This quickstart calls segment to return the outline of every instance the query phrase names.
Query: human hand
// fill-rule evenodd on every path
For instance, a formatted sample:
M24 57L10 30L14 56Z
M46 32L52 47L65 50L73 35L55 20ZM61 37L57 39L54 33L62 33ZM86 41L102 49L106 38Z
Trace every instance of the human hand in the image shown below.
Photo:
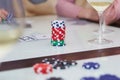
M85 0L76 0L75 4L80 7L81 7L81 10L78 16L80 18L82 18L94 21L98 21L99 19L99 17L97 11Z
M93 21L97 21L96 22L100 19L99 18L97 11L91 7L92 8L85 8L79 13L78 18L81 18Z
M104 17L105 17L106 24L110 24L113 23L119 19L120 19L120 8L119 10L120 4L120 0L114 0L113 4L110 5L104 13Z
M75 0L75 4L78 6L85 7L89 6L88 5L86 0Z
M0 23L4 18L5 20L8 14L8 12L3 9L0 9Z
M86 9L86 13L84 13L86 17L85 16L86 19L98 22L99 20L98 12L94 9L91 7L92 8L88 8Z

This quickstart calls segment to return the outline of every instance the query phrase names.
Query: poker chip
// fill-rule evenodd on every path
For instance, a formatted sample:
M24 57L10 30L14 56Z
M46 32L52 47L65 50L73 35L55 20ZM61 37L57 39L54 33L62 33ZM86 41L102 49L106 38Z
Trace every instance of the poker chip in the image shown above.
M50 64L52 65L53 69L66 69L73 66L77 65L77 62L72 60L73 61L63 60L62 60L54 58L46 58L42 60L43 63Z
M41 61L44 63L55 65L57 60L54 58L46 58ZM58 61L59 61L59 60L58 59Z
M48 80L65 80L63 78L57 77L52 77L50 78L46 79Z
M65 62L60 62L53 66L54 69L66 69L70 67L66 64L63 63Z
M84 68L89 70L94 69L94 70L99 69L100 65L99 63L91 62L87 62L89 63L85 63L81 66Z
M115 75L107 74L103 75L101 75L99 79L100 80L120 80L120 78Z
M38 63L33 66L34 70L35 73L38 74L47 74L52 72L53 70L52 65L44 63Z
M65 44L64 45L64 40L59 41L57 40L53 41L55 40L51 40L51 44L54 46L64 46Z
M105 75L101 75L99 78L91 77L84 77L81 79L79 80L120 80L120 78L115 75L108 74L104 74Z
M79 80L99 80L93 77L85 77Z
M73 66L77 65L77 62L73 60L71 61L64 60L66 61L64 62L66 62L68 66Z
M54 20L53 22L52 20L51 27L52 25L52 30L51 43L52 46L65 46L65 40L64 42L65 38L65 24L63 20Z

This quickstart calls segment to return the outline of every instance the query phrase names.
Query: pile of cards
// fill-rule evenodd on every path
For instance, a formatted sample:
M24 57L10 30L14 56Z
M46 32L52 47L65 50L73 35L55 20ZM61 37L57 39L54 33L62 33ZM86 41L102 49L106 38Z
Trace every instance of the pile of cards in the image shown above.
M20 43L21 42L29 42L33 41L42 40L50 39L50 36L47 34L34 33L28 35L24 35L19 38Z

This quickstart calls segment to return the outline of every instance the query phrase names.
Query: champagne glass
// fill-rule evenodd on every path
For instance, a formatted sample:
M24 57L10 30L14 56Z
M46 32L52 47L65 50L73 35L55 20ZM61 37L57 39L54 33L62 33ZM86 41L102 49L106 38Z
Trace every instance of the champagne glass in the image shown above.
M9 52L13 47L17 41L22 32L25 25L24 20L24 14L25 16L24 11L24 9L22 3L22 1L20 0L0 0L0 59L2 59L5 55L5 54L9 53Z
M111 29L110 29L106 26L105 19L102 20L104 20L103 23L103 33L105 34L110 33L115 31ZM100 31L98 30L93 31L96 33L97 33ZM104 18L104 17L103 16L103 18Z
M110 40L108 40L103 37L104 21L104 17L103 12L112 4L114 0L87 0L90 5L95 9L96 9L97 13L98 11L99 19L99 24L100 26L98 32L98 37L95 39L89 40L90 43L99 44L107 44L113 42Z

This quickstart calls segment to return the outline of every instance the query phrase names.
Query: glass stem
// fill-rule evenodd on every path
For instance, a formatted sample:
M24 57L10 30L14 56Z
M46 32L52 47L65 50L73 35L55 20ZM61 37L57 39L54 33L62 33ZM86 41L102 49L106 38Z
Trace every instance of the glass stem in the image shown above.
M105 32L106 28L106 24L103 12L102 15L103 13L102 19L103 17L103 34Z
M98 15L99 13L99 32L98 36L99 34L98 39L98 43L101 44L103 39L103 30L104 26L103 28L104 24L104 19L103 12L99 12Z

